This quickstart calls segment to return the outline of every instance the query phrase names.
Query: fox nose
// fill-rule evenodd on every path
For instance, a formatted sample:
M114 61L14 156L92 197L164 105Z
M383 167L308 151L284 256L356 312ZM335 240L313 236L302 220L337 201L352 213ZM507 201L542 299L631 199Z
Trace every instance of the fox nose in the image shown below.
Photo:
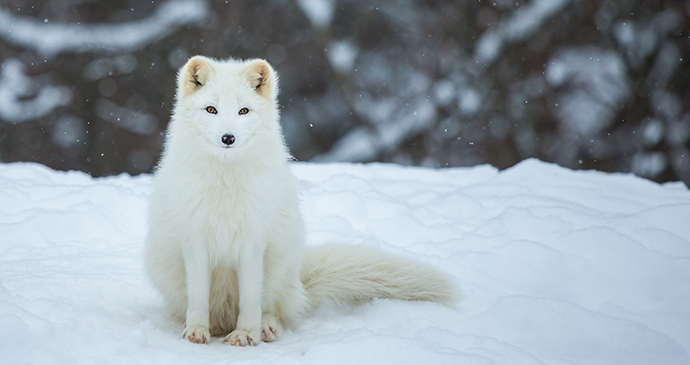
M228 146L229 146L235 143L235 136L231 134L226 134L221 137L221 139L222 143Z

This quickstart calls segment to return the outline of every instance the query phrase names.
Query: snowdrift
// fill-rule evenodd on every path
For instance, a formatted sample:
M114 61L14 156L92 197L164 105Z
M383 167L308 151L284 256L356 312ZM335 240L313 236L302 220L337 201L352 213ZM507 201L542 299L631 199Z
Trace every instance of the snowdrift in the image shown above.
M59 172L31 163L0 164L0 356L3 364L26 363L61 364L185 364L192 363L311 364L690 364L690 192L680 183L660 185L629 175L570 170L530 159L504 172L485 166L436 170L381 164L362 165L294 163L293 169L299 180L310 245L333 241L365 245L426 262L452 274L467 298L453 309L430 303L381 300L358 306L323 306L293 331L285 332L277 342L252 348L227 347L217 338L209 345L195 345L179 339L182 327L170 319L161 298L143 275L142 252L146 228L146 205L151 183L151 176L95 178L81 172Z

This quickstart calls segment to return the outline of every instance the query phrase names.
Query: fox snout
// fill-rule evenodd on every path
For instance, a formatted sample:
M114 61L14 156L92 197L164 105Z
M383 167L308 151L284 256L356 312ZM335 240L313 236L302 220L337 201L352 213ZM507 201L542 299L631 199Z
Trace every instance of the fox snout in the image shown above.
M221 141L224 145L228 147L235 143L235 139L236 140L234 135L229 133L225 133L221 138Z

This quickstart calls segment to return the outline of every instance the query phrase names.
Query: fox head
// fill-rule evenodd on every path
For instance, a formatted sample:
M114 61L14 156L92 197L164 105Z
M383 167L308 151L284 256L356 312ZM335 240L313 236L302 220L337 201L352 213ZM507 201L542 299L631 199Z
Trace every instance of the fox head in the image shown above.
M271 66L264 60L257 59L244 61L232 60L219 61L201 56L194 56L181 68L178 74L175 111L172 123L177 125L169 131L168 138L190 139L185 142L192 148L199 148L217 157L230 158L246 154L248 150L259 150L266 148L265 144L276 143L273 137L277 134L282 146L282 137L278 121L277 99L278 89L278 76Z

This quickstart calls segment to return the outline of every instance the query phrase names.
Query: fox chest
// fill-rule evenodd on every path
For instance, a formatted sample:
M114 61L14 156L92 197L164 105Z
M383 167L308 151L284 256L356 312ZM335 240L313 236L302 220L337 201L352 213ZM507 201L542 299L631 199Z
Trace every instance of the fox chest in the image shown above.
M182 199L181 208L184 217L190 224L194 235L202 239L206 244L211 252L219 250L219 254L232 248L241 243L261 240L275 214L274 210L270 203L249 191L238 189L217 189L201 189L198 193Z

